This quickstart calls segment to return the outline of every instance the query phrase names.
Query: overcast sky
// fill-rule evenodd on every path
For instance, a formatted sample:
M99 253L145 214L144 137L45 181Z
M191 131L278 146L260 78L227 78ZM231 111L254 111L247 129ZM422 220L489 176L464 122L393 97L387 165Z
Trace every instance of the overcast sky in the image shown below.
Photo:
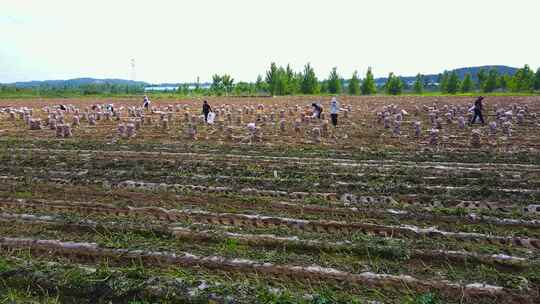
M130 58L136 61L136 79L151 82L192 82L199 76L202 81L210 80L213 73L229 73L237 80L253 81L268 68L270 62L289 64L298 71L310 61L319 77L326 77L332 67L336 66L339 73L348 78L355 69L363 75L370 65L377 76L385 76L392 71L401 75L427 74L460 67L498 64L514 66L529 64L535 69L540 66L539 0L340 0L317 1L311 0L199 0L195 1L49 0L0 0L0 82L89 77L130 79Z

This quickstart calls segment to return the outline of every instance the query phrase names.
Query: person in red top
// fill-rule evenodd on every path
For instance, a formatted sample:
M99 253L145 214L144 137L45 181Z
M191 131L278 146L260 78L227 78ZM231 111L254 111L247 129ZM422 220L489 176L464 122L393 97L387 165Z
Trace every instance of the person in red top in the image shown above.
M473 125L478 117L480 121L482 124L485 124L482 113L483 109L483 105L482 102L484 98L485 97L481 96L477 98L474 104L474 115L471 121L471 125L472 123Z

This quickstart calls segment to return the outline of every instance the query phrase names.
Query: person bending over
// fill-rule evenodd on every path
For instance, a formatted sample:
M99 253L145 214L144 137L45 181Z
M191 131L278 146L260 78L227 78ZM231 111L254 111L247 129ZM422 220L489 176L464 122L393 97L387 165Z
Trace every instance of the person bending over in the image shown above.
M321 105L316 103L312 103L313 111L313 117L315 117L319 119L321 118L321 114L323 110L322 106Z

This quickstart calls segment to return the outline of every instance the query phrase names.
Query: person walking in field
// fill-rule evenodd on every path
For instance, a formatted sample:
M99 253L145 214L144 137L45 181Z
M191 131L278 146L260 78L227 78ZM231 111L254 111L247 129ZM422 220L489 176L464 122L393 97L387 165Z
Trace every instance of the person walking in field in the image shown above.
M321 105L316 103L312 103L313 111L313 117L315 117L319 119L321 118L321 114L323 110L322 106Z
M483 109L483 105L482 102L484 98L483 96L479 96L474 103L474 105L473 109L474 113L473 117L471 121L471 125L475 123L475 122L478 117L481 123L481 124L485 124L482 113Z
M202 112L204 116L205 122L208 122L208 116L211 111L211 108L206 99L203 101Z
M150 109L151 102L147 96L146 94L144 97L144 101L143 106L146 110Z
M340 105L336 97L333 97L330 104L330 112L332 123L333 126L336 127L338 123L338 114L340 109Z

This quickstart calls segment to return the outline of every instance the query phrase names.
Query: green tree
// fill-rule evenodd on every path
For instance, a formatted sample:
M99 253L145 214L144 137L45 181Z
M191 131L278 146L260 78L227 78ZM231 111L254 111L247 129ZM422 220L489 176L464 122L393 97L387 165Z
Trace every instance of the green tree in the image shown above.
M461 84L460 91L463 93L467 93L472 91L473 85L472 77L470 73L467 73L464 77L464 78Z
M284 68L280 66L278 70L278 76L276 85L277 95L285 95L287 94L288 82L288 78L286 72Z
M424 76L420 74L417 74L415 81L413 85L413 89L416 94L422 94L424 89Z
M215 74L212 76L212 83L210 88L213 93L217 95L221 95L223 90L223 84L221 75Z
M392 95L398 95L402 93L403 87L403 83L400 77L395 76L393 73L390 73L386 82L385 87L386 93Z
M297 94L301 92L301 90L302 74L300 73L293 73L292 77L289 79L288 80L288 94Z
M325 80L320 83L320 92L324 94L328 93L329 91L328 84L328 80Z
M534 89L536 90L540 90L540 68L538 68L535 74Z
M447 82L446 92L450 94L456 94L458 91L460 85L459 80L459 78L456 72L454 71L453 71L448 78L448 84Z
M525 65L524 68L519 69L514 75L511 80L509 84L510 90L514 92L529 92L534 90L535 80L535 74L528 65Z
M376 86L374 78L371 67L367 70L366 76L362 82L361 87L361 91L362 95L371 95L376 93Z
M225 90L226 94L228 94L232 91L234 84L234 80L230 75L226 74L223 74L221 78L223 86Z
M448 71L444 71L442 75L441 73L438 78L439 86L441 93L448 93L448 89L449 73Z
M509 76L507 75L500 75L498 78L497 83L497 87L501 88L501 89L506 91L508 87L509 81Z
M328 80L328 92L332 94L337 94L341 93L341 80L336 67L334 67L330 73Z
M268 71L266 71L266 76L265 80L268 86L269 92L271 95L275 95L275 84L277 80L277 68L276 64L272 62Z
M255 85L245 82L239 82L235 85L234 86L234 94L238 96L243 95L254 95L252 94L256 91L255 86Z
M315 94L319 93L320 87L319 88L319 83L313 68L311 67L310 63L307 63L304 67L304 69L300 85L300 90L302 94Z
M286 70L282 67L278 67L272 64L271 69L267 73L267 81L270 93L273 95L278 95L278 96L287 94L288 81Z
M348 93L351 95L359 95L360 93L360 80L359 80L357 71L354 71L353 75L348 84Z
M298 93L300 90L300 81L301 77L296 73L293 71L289 64L288 64L285 70L286 82L286 90L285 94L289 94L292 95Z
M488 93L495 91L497 88L498 75L498 71L495 69L490 69L484 82L482 87L482 91Z
M182 84L180 88L181 88L181 94L186 96L189 95L189 85L187 84Z
M478 81L477 86L479 90L483 90L486 81L488 76L486 70L481 68L477 73L477 77Z
M267 92L268 90L267 83L263 81L262 76L260 75L258 75L255 85L256 89L257 92L260 93Z

